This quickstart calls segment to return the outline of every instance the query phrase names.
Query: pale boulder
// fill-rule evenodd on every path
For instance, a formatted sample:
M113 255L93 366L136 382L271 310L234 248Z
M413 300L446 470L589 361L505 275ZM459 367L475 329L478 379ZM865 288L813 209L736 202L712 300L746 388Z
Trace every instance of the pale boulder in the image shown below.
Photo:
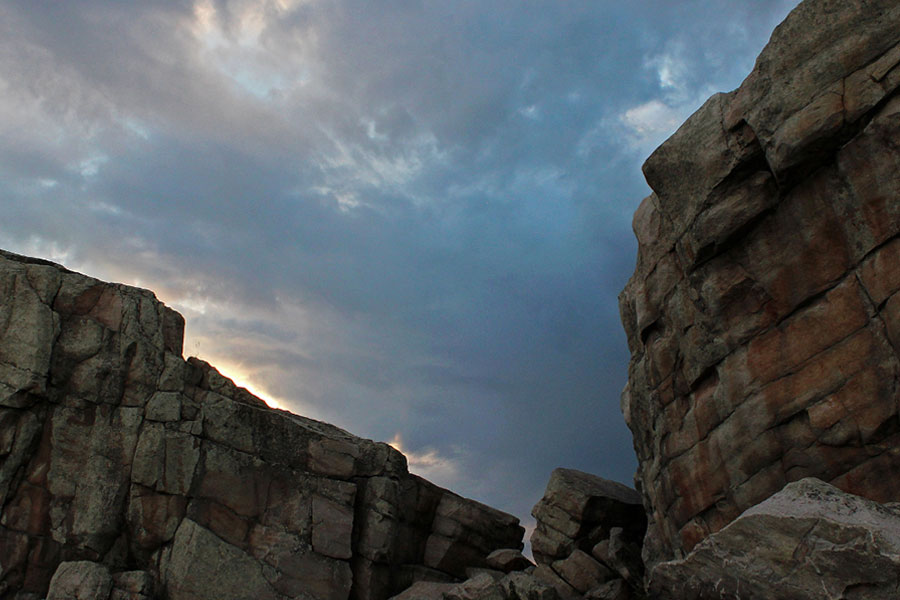
M865 598L869 600L894 600L900 587L900 515L894 510L872 501L846 493L820 480L809 478L790 484L767 500L749 509L728 525L702 542L684 559L659 564L651 573L649 587L650 594L677 600L741 600L755 598L774 600L809 600L825 598Z

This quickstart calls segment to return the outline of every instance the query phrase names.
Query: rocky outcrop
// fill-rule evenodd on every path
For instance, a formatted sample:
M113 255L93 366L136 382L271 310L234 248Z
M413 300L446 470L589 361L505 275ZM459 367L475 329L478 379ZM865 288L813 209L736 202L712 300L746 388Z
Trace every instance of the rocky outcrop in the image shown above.
M537 566L533 565L518 550L499 549L486 558L490 568L468 569L468 580L460 583L420 581L391 600L640 600L644 597L643 567L640 556L640 545L646 525L646 519L636 491L621 484L575 470L559 468L553 472L544 495L532 511L538 523L531 539Z
M900 5L894 0L806 0L777 28L751 74L736 92L714 96L648 159L643 169L653 192L638 208L633 223L640 247L635 273L619 300L632 356L622 409L632 431L639 462L637 480L650 520L644 551L648 564L679 557L790 482L812 475L842 489L880 502L900 499L900 424L898 413L900 369L900 149Z
M643 569L640 547L646 528L646 518L639 493L627 486L576 470L560 468L553 471L544 495L531 511L537 523L531 539L533 553L538 565L532 574L558 591L561 597L580 597L588 594L590 598L621 597L628 592L618 590L623 585L639 594L643 589Z
M388 445L358 438L333 426L271 408L202 361L181 358L183 319L145 290L100 282L50 263L0 252L0 581L0 597L24 599L45 597L138 598L160 595L170 599L316 598L323 600L386 598L418 580L462 581L469 567L487 567L487 555L498 548L520 548L523 531L516 518L456 495L408 473L404 456Z
M611 530L617 527L626 529L632 538L639 539L643 537L646 527L646 519L640 496L636 491L622 484L573 469L558 468L553 470L544 495L531 511L537 523L531 538L533 555L539 564L549 564L556 560L565 559L576 549L588 552L598 543L608 538Z
M869 600L894 600L900 588L900 511L841 491L826 483L812 478L789 484L780 492L747 511L723 529L704 540L685 559L658 564L650 583L651 597L673 600L735 600L761 598L772 600L864 599Z

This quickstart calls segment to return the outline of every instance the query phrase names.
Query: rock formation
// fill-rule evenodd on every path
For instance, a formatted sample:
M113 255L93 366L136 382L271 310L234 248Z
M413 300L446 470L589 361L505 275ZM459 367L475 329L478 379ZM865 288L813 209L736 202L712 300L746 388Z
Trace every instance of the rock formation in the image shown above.
M632 355L622 409L632 431L639 462L637 480L650 520L644 551L648 564L680 557L748 509L800 478L817 477L851 493L881 502L900 499L900 420L898 414L900 367L900 109L900 4L893 0L805 0L777 29L739 90L714 96L647 160L643 170L653 191L633 217L640 250L635 272L619 301Z
M333 426L271 408L202 361L182 358L183 319L145 290L100 282L47 262L0 252L0 575L0 598L21 600L47 597L137 600L160 596L170 600L315 598L323 600L383 599L419 580L460 581L471 567L487 567L487 556L496 549L520 548L523 532L517 518L456 495L408 473L404 456L388 445L358 438Z
M634 216L639 252L636 269L619 301L632 355L622 406L638 455L637 491L578 471L557 468L535 509L534 566L520 553L523 530L515 517L451 493L409 473L404 456L388 445L365 440L329 425L271 408L199 359L182 359L183 319L145 290L100 282L48 262L0 253L0 599L198 600L208 599L434 600L687 600L769 598L894 599L900 591L900 508L900 455L900 4L893 0L806 0L781 24L739 90L714 96L647 160L643 170L653 191Z
M559 468L553 471L544 495L531 512L538 523L531 538L532 550L538 565L532 575L553 586L562 598L588 595L592 598L624 598L629 592L619 587L625 586L639 594L643 591L643 569L640 547L646 528L646 520L640 496L636 491L621 484L575 470Z
M720 600L724 598L763 598L771 600L863 599L868 600L895 600L900 589L900 510L844 493L829 484L811 478L790 484L764 502L748 510L727 526L698 544L686 559L658 564L650 583L651 597L685 600Z
M630 537L640 539L646 530L646 520L640 496L636 491L616 482L606 480L594 475L570 469L558 468L551 475L545 494L532 511L537 523L536 529L531 538L533 555L539 564L549 564L555 560L564 559L577 549L590 552L596 544L609 537L610 531L614 527L626 528Z

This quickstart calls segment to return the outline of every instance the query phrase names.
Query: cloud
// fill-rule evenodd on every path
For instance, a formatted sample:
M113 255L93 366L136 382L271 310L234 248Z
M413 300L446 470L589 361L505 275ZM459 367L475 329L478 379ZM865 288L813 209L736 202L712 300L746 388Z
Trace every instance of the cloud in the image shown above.
M620 117L623 124L630 130L633 135L632 143L639 147L655 147L667 138L684 120L690 113L683 108L674 108L657 99L646 102L625 111Z
M0 245L14 251L48 257L95 276L148 287L187 316L187 352L201 355L288 408L374 439L403 441L415 466L465 493L523 517L540 496L554 466L574 467L628 482L636 462L617 406L629 359L615 299L635 264L631 214L647 191L640 175L640 160L710 92L735 86L749 69L770 30L793 3L773 0L609 3L565 2L426 3L394 0L371 4L313 0L205 0L41 3L6 0L0 10Z
M443 456L434 447L426 447L420 450L416 451L406 447L401 434L397 433L388 443L406 456L410 472L421 476L442 486L452 488L459 482L460 474L460 467L457 459L450 458Z

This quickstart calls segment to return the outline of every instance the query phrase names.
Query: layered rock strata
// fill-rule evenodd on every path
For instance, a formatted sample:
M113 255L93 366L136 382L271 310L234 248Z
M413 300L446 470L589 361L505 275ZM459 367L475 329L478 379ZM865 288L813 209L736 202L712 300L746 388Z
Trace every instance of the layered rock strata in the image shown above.
M650 564L680 556L788 483L812 475L846 491L879 501L900 500L900 420L898 416L900 365L900 149L900 5L894 0L806 0L777 28L750 75L736 92L713 96L643 166L653 192L638 208L633 223L640 248L635 273L619 300L632 357L621 408L632 431L639 462L637 481L651 520L643 553Z
M44 598L59 567L58 589L75 589L87 572L114 598L139 597L149 590L169 599L383 599L421 579L452 581L464 579L468 567L487 567L486 555L499 548L521 548L523 531L515 517L458 496L409 473L404 456L386 444L361 439L335 427L270 407L199 359L182 359L183 319L147 291L98 281L46 262L0 252L0 598Z

